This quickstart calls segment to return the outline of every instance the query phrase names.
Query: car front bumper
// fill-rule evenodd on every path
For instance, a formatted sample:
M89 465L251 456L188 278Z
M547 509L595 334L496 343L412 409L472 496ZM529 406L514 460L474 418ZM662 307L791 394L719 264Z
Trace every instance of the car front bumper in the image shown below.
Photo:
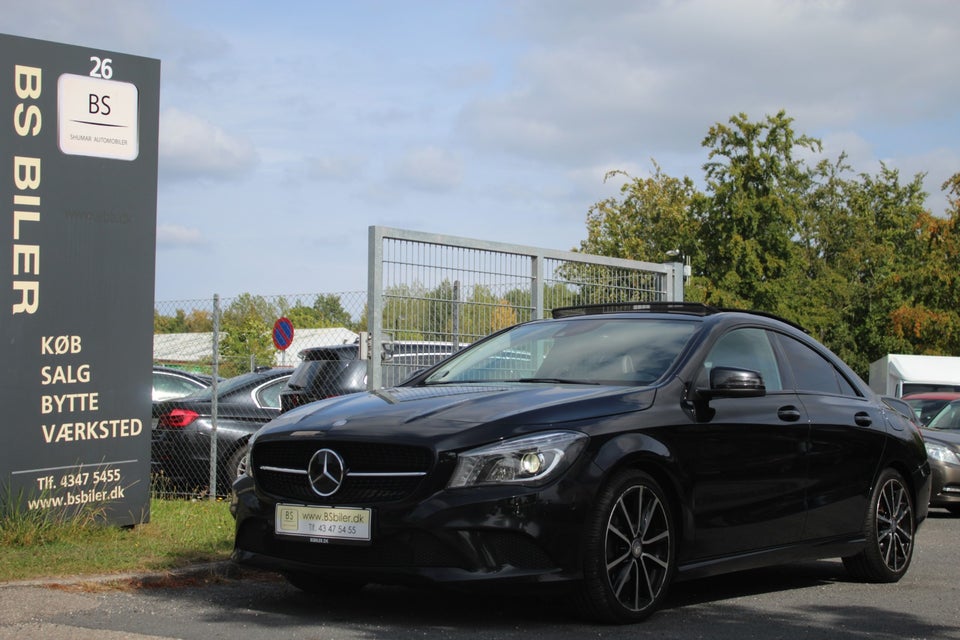
M413 505L377 505L372 508L371 541L362 545L307 537L295 539L275 534L275 503L257 495L251 479L244 477L236 482L231 509L237 518L234 559L243 564L280 571L315 575L324 580L347 576L353 581L395 584L439 583L480 585L485 582L508 583L563 583L580 579L580 536L589 506L589 500L570 500L562 486L544 490L497 487L442 491Z
M930 506L938 508L955 508L960 509L960 465L934 460L930 460L932 476Z

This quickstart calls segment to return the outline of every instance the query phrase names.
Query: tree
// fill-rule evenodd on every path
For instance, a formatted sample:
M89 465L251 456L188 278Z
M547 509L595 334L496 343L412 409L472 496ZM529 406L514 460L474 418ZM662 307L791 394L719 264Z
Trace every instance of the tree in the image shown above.
M275 348L272 342L272 324L279 315L279 310L261 296L255 296L245 293L234 299L223 312L220 327L220 337L219 354L221 358L221 371L223 376L231 376L250 370L251 366L272 366L274 362Z
M350 314L343 308L340 296L333 294L321 294L316 297L312 307L316 314L319 324L311 326L324 327L351 327L353 323Z
M627 179L620 191L622 199L609 198L593 205L587 214L587 239L580 243L580 250L586 253L650 262L670 262L677 253L688 257L697 253L701 222L694 216L693 201L702 195L695 188L691 179L686 177L679 179L665 175L654 160L654 175L644 179L633 177L622 171L611 171L606 174L604 182L618 175Z
M710 150L704 169L707 185L707 196L703 201L701 241L694 257L695 272L705 274L708 284L704 300L723 306L744 306L777 312L783 305L783 282L792 280L801 264L794 239L800 230L800 217L811 180L810 173L794 155L796 149L821 150L821 143L814 138L796 135L792 128L792 120L782 111L758 123L751 123L743 113L730 118L729 125L715 124L701 143Z
M576 304L578 292L566 282L557 282L552 284L545 284L542 293L542 307L547 312L552 309ZM532 299L530 290L517 288L507 292L503 297L510 305L513 310L518 322L528 321L534 318Z
M856 328L850 323L850 315L858 285L847 271L847 267L858 260L856 253L863 247L863 239L856 236L857 224L848 204L849 194L854 185L850 178L852 174L845 155L841 154L836 161L822 160L815 166L813 181L806 196L806 203L798 218L798 229L795 239L803 269L790 271L785 289L794 293L782 300L781 313L802 326L823 343L828 345L848 363L858 357Z
M343 307L339 294L318 294L310 306L300 303L290 307L284 298L280 298L277 304L281 314L286 316L296 328L312 328L343 327L352 329L356 326L350 315Z
M517 324L517 316L510 304L506 299L500 299L497 304L492 313L491 324L491 332L497 331Z
M947 192L948 208L944 217L935 216L924 210L917 211L913 227L916 232L910 235L915 248L912 256L913 268L903 271L898 279L904 302L890 313L892 337L897 340L903 351L920 354L960 354L960 276L957 272L957 266L960 262L960 173L956 173L941 186Z
M181 309L177 309L174 316L162 316L156 308L154 311L154 333L160 334L179 333L184 332L185 328L185 312Z
M155 308L154 315L154 333L196 333L212 331L212 321L211 312L193 308L188 315L183 309L177 309L174 316L163 316Z
M749 308L776 313L803 326L865 376L870 362L890 352L960 355L960 278L955 265L960 264L960 173L943 184L950 205L945 218L928 212L920 174L903 183L897 171L882 164L878 174L854 174L842 152L836 161L820 160L812 169L797 158L799 151L820 152L820 141L794 132L791 119L782 111L759 122L750 122L743 113L711 128L702 143L710 149L704 168L707 189L701 194L692 189L690 180L669 178L658 168L648 180L630 179L621 190L621 196L596 203L587 214L587 237L580 249L604 255L662 262L667 260L667 251L678 250L691 262L693 277L686 286L686 297L720 306ZM589 294L588 287L580 286L579 297Z
M498 306L500 298L494 294L490 287L486 285L475 285L470 288L470 295L460 304L459 319L458 342L463 343L473 342L494 332L493 312Z
M281 309L283 315L290 319L295 328L312 328L324 326L323 321L316 310L311 306L300 304L285 309Z
M425 323L427 305L425 300L426 290L419 284L405 284L389 287L384 290L384 303L382 325L383 330L393 340L414 340L421 341L425 339L422 327Z

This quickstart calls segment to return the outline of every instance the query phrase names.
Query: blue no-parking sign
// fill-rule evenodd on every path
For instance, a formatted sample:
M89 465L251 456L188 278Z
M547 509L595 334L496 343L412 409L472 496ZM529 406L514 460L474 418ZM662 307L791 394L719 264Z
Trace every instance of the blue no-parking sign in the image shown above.
M273 343L278 350L284 351L290 346L293 340L294 332L292 321L285 317L282 317L276 320L273 329Z

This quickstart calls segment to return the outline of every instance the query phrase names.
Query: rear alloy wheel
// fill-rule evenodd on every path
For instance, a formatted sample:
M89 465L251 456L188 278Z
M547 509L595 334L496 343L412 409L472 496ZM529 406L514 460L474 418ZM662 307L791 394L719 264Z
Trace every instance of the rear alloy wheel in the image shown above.
M248 447L247 445L243 445L231 456L228 468L234 475L233 476L234 481L241 476L246 474Z
M218 470L217 483L217 494L221 496L230 495L234 482L242 475L246 473L246 466L248 447L244 442L238 449L234 450L220 466Z
M665 493L652 477L639 471L632 470L616 475L600 493L586 531L584 579L577 597L580 608L588 616L605 622L624 623L643 620L656 610L665 596L675 571L675 538L673 520Z
M870 582L898 582L906 572L912 559L916 522L912 496L901 475L893 469L886 469L880 476L871 496L864 527L866 542L865 548L857 555L843 558L844 566L853 577Z

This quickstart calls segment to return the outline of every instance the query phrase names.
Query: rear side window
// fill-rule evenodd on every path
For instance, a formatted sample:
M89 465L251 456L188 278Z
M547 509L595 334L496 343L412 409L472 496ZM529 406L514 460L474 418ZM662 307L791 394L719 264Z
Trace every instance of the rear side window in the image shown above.
M163 398L163 399L184 396L205 388L205 385L188 378L174 374L155 372L153 374L153 391L154 399Z
M264 408L280 409L280 394L286 385L287 381L287 377L282 377L262 387L257 391L256 396L259 405Z
M779 339L786 356L786 363L793 373L796 390L800 392L809 392L851 396L859 396L854 388L830 361L806 345L788 336L780 335Z
M336 359L328 360L306 360L296 367L288 384L293 388L316 388L332 384L338 380L342 371L349 367L349 361Z

